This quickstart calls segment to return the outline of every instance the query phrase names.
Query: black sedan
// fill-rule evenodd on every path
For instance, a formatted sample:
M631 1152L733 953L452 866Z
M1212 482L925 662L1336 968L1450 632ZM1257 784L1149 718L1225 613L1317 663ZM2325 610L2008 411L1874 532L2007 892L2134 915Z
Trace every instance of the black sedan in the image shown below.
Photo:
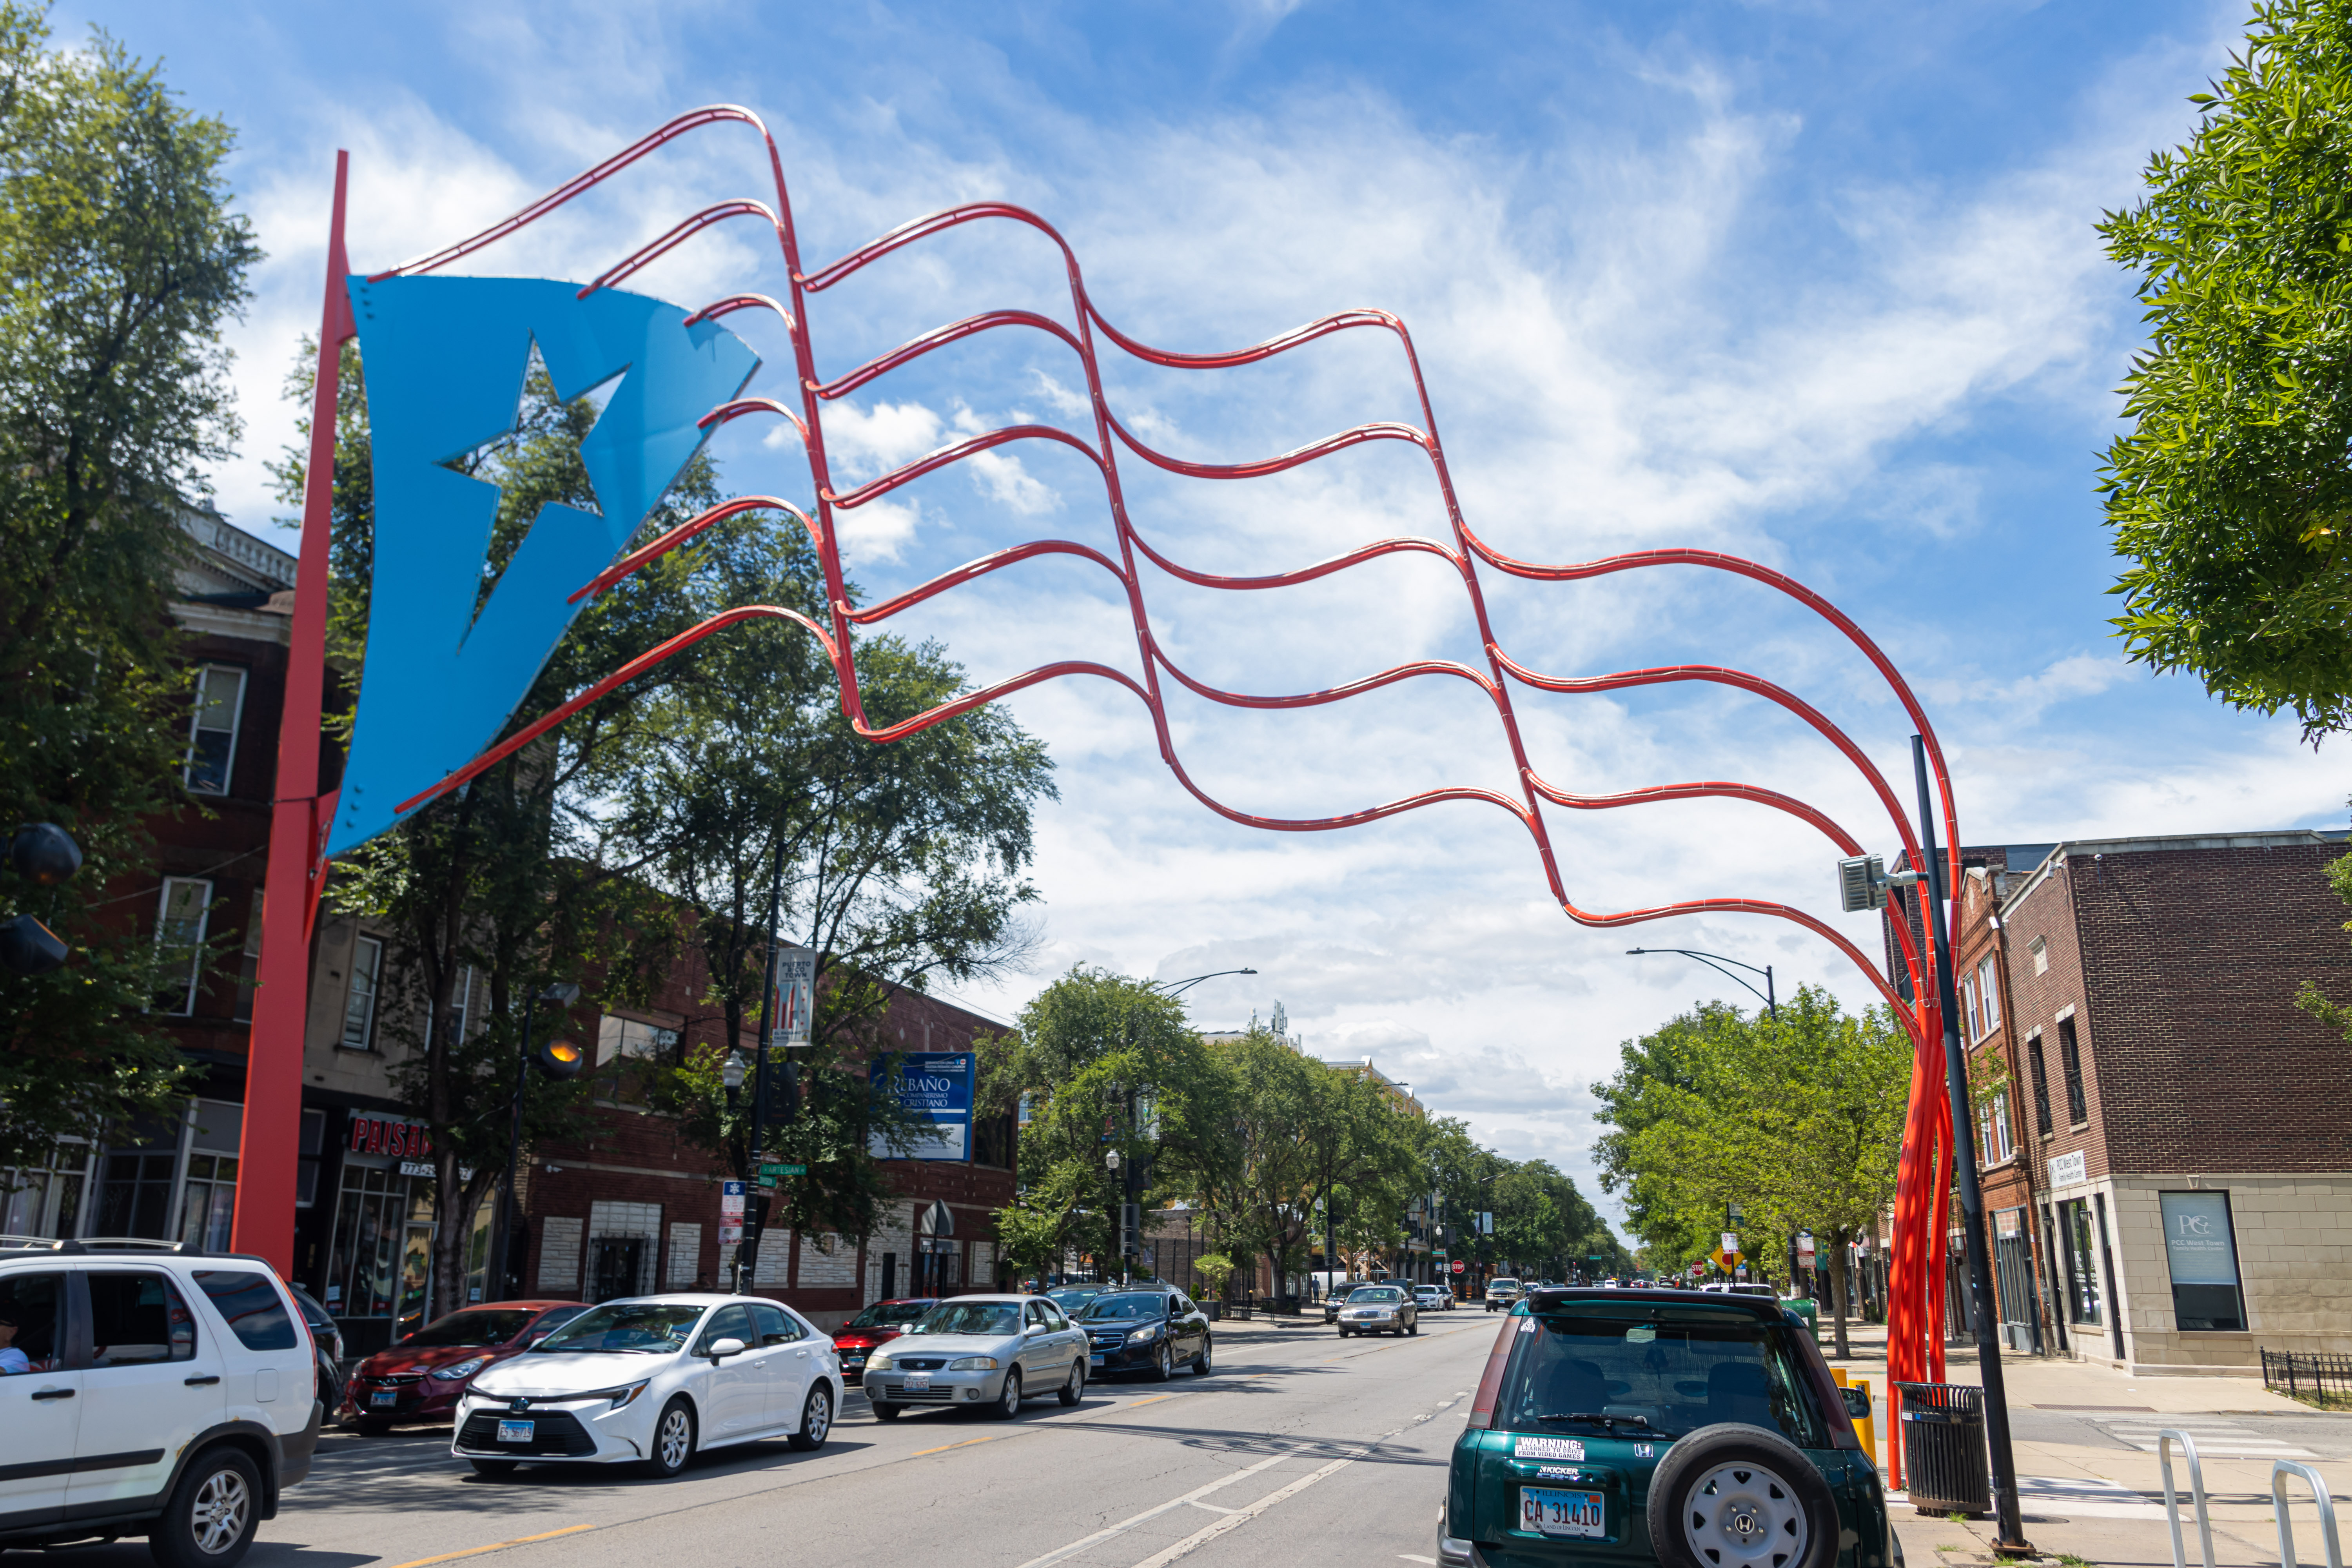
M1088 1337L1091 1371L1099 1376L1132 1372L1148 1373L1153 1381L1166 1381L1178 1364L1189 1365L1197 1376L1211 1371L1212 1348L1209 1318L1181 1292L1162 1288L1108 1291L1092 1299L1075 1318Z

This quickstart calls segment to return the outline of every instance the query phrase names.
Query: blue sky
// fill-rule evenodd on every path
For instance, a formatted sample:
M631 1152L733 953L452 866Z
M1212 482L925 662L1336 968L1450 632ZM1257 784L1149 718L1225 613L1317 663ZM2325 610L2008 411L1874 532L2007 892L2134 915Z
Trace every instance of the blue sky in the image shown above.
M353 265L383 267L479 228L683 108L721 100L756 108L776 132L811 264L933 208L992 197L1035 207L1071 237L1098 302L1126 331L1170 349L1232 348L1349 305L1394 310L1413 328L1466 515L1500 549L1546 562L1678 542L1753 555L1827 592L1887 647L1924 696L1955 765L1969 841L2338 824L2339 755L2121 664L2105 626L2114 570L2094 489L2138 312L2093 233L2235 41L2242 5L58 5L61 38L100 21L242 135L233 178L270 255L236 345L247 441L216 479L221 506L251 527L277 513L261 465L291 434L278 389L299 332L314 327L332 149L353 152ZM1202 1022L1226 1027L1280 999L1317 1055L1369 1056L1508 1152L1589 1172L1591 1084L1629 1036L1725 987L1705 970L1623 950L1673 943L1741 956L1861 1003L1867 988L1825 943L1772 921L1725 918L1589 931L1549 902L1527 836L1499 811L1453 805L1341 835L1259 835L1206 814L1160 767L1143 715L1114 687L1057 683L1013 702L1059 760L1064 797L1041 821L1042 966L972 1004L1002 1015L1076 961L1174 978L1246 963L1261 973L1194 990ZM1691 661L1758 668L1817 702L1906 787L1907 725L1861 659L1805 615L1737 580L1675 569L1562 587L1487 581L1501 643L1526 664L1564 674ZM1444 781L1511 786L1496 723L1456 683L1426 679L1315 713L1265 716L1177 702L1178 742L1204 787L1264 814L1339 812ZM1184 666L1212 682L1265 692L1340 681L1403 658L1479 658L1459 586L1424 556L1272 595L1222 595L1152 578L1154 625ZM1575 790L1738 777L1812 798L1876 848L1894 841L1868 791L1828 746L1756 698L1692 686L1518 702L1537 765ZM1427 468L1395 446L1247 486L1127 474L1139 527L1209 571L1304 563L1374 536L1443 528ZM1571 895L1596 910L1738 891L1834 910L1830 846L1797 822L1736 804L1549 816ZM1202 375L1113 366L1112 401L1146 437L1184 455L1230 462L1413 409L1394 348L1360 333L1270 367ZM1021 538L1109 539L1098 483L1082 458L1032 443L909 487L844 529L857 580L880 594ZM1068 313L1055 255L1011 226L978 226L875 268L811 306L820 369L832 375L932 325L1004 304ZM1050 341L997 332L837 405L827 438L860 479L973 427L1072 416L1076 368ZM905 622L991 679L1060 657L1137 661L1108 578L1049 562L958 591ZM705 202L765 192L752 139L705 132L474 268L583 279ZM739 224L683 247L638 283L681 303L782 282L756 228ZM746 421L714 446L731 485L806 494L798 447ZM747 321L771 394L788 384L782 336Z

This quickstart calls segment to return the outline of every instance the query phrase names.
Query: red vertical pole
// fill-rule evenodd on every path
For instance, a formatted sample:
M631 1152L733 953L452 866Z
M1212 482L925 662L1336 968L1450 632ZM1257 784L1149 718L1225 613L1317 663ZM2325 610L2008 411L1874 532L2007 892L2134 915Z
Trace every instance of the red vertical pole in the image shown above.
M266 879L257 996L250 1035L232 1244L236 1250L265 1258L281 1275L291 1276L304 1037L308 1008L309 917L320 858L319 762L341 346L355 331L348 301L344 237L348 153L337 153L295 600L277 756L277 776Z

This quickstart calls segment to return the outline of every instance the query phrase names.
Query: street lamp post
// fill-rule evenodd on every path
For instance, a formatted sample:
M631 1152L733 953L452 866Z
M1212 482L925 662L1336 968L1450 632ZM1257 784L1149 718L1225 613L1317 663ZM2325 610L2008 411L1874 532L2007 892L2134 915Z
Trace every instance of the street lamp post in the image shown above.
M1217 972L1192 977L1178 982L1145 982L1150 988L1162 990L1164 994L1171 997L1207 979L1233 975L1255 975L1259 973L1253 968L1244 968Z
M1759 967L1723 956L1692 950L1636 948L1626 952L1629 957L1654 953L1681 955L1707 963L1745 987L1765 1002L1769 1015L1777 1019L1777 1006L1774 994L1773 969L1769 965ZM1761 992L1750 982L1725 968L1726 963L1762 975L1766 983Z
M486 1281L486 1294L503 1295L511 1248L520 1145L522 1134L523 1095L531 1061L531 1032L537 1005L547 1002L567 1006L577 1001L583 988L577 983L554 983L527 1001L511 1110L509 1146L500 1207L497 1250L488 1267L494 1270L495 1289Z

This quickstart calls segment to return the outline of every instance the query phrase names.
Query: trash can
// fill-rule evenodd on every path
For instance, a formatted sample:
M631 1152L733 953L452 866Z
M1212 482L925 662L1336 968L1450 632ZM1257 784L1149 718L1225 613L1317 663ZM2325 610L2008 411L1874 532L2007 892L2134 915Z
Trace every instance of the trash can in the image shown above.
M1212 1298L1202 1300L1198 1303L1206 1317L1212 1321L1223 1321L1223 1302L1217 1299Z
M1979 1518L1990 1513L1988 1454L1984 1427L1983 1389L1970 1384L1899 1383L1895 1385L1899 1396L1906 1474L1910 1501L1921 1514L1943 1515L1955 1512Z

